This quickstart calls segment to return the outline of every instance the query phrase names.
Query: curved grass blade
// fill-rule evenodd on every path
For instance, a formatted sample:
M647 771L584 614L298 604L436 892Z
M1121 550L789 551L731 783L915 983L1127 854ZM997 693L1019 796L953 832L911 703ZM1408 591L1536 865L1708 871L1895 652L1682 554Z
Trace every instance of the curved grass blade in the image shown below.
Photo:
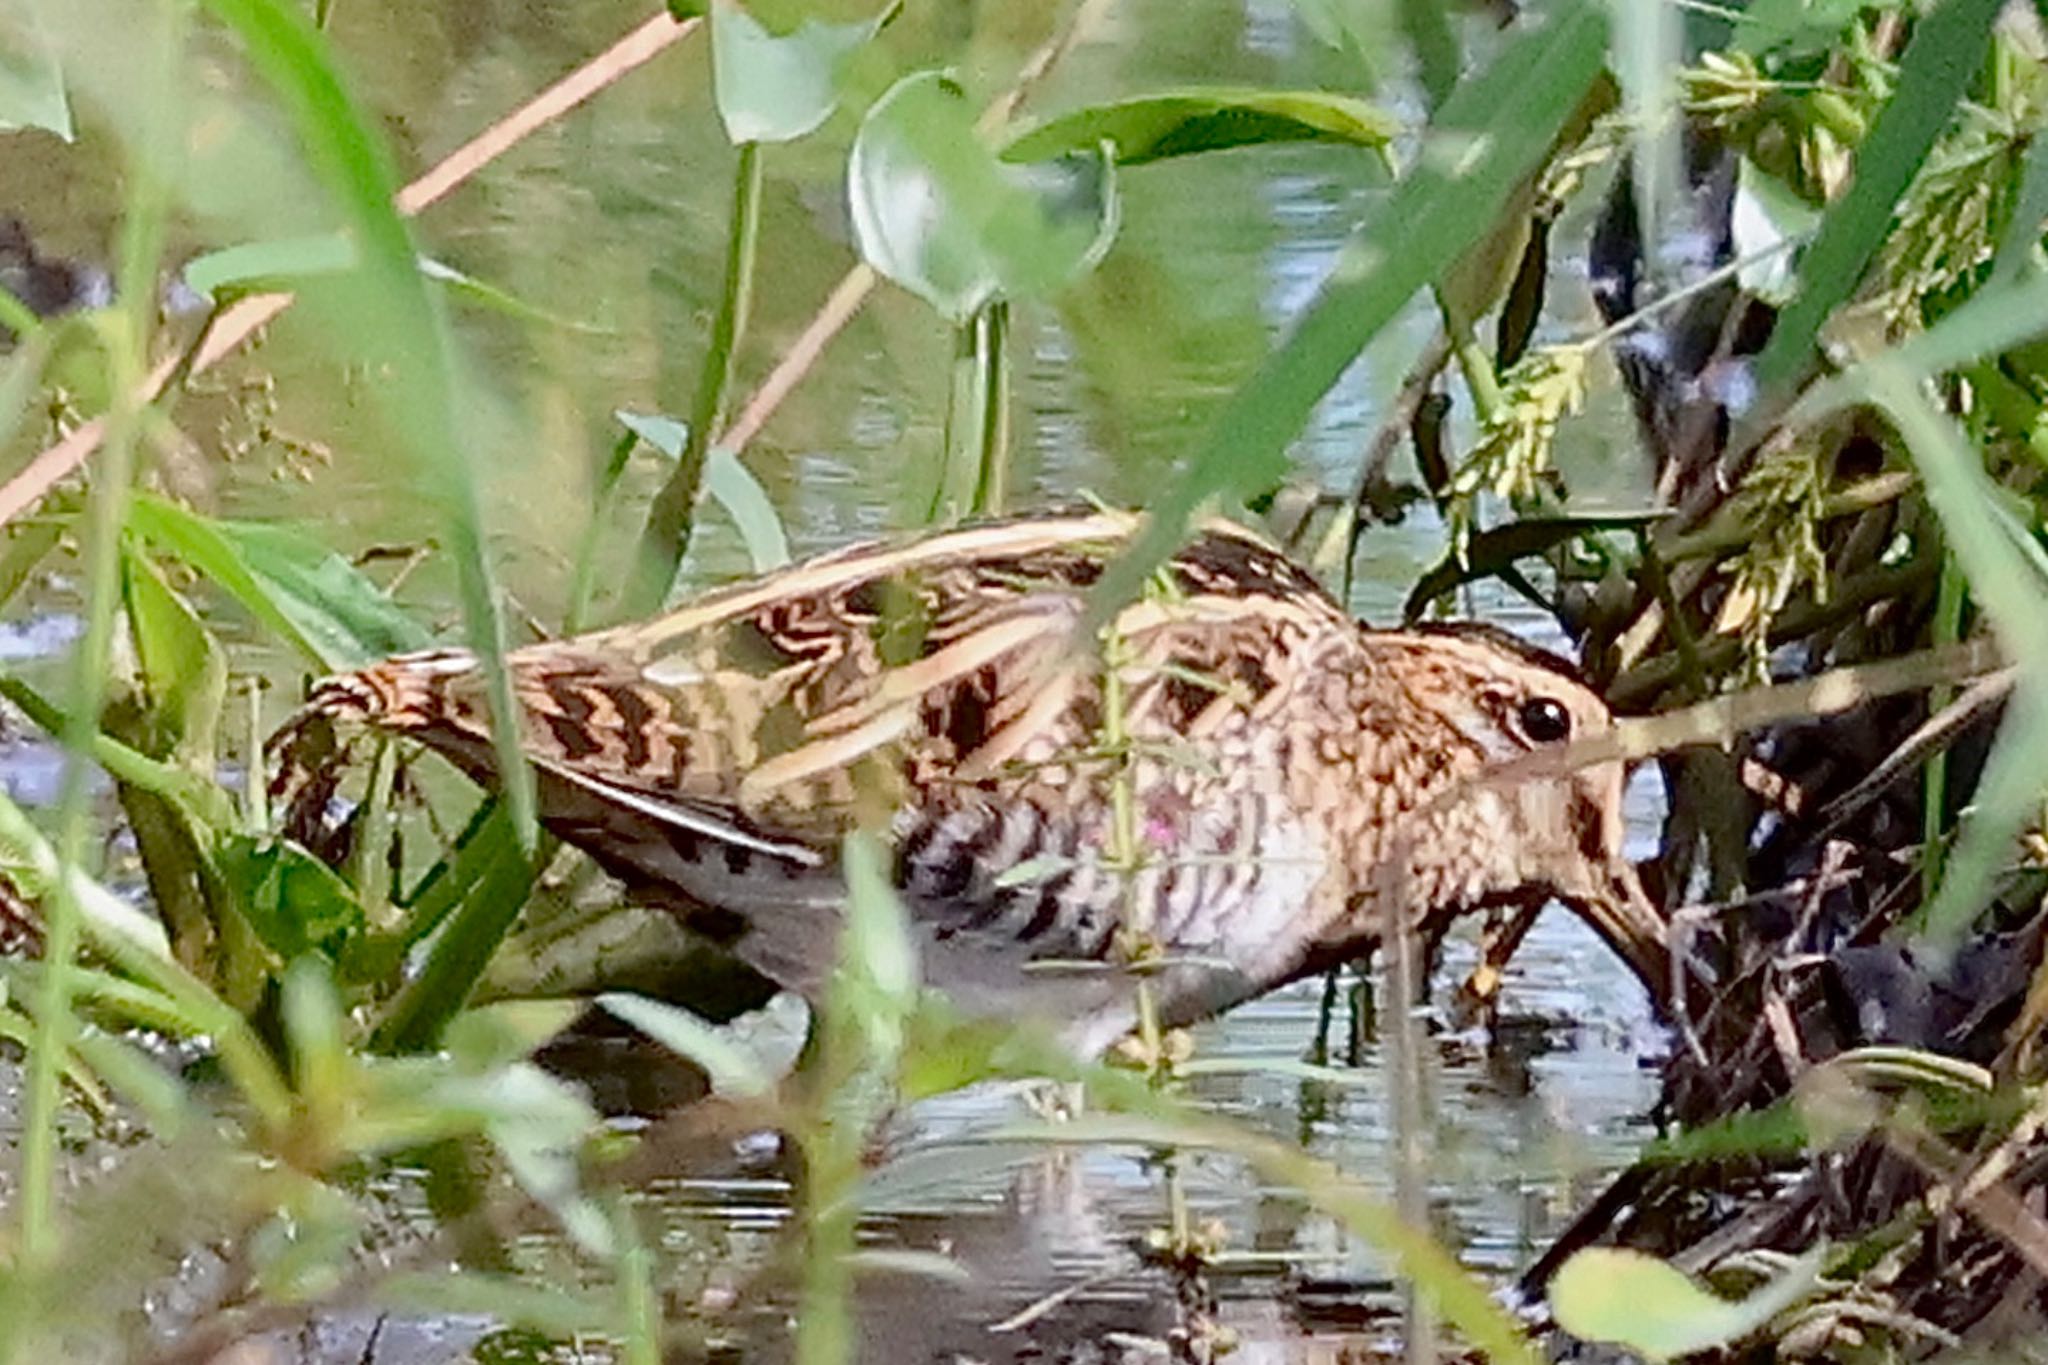
M509 676L504 666L505 628L485 545L473 458L453 408L455 376L445 324L419 273L409 234L394 205L397 182L387 153L349 96L324 39L301 13L281 0L206 0L205 7L242 38L249 61L282 99L309 165L328 189L360 254L359 268L319 291L348 337L360 339L389 369L389 381L378 388L393 439L424 475L447 520L451 549L457 563L467 634L486 676L498 764L517 836L530 849L537 840L533 778L523 754Z
M1898 86L1856 154L1855 177L1848 191L1828 209L1817 235L1799 262L1797 295L1779 317L1757 365L1758 380L1767 393L1784 393L1809 369L1821 324L1853 293L1889 232L1894 210L1982 65L2003 0L1947 0L1928 11L1918 22L1901 60Z
M1360 351L1424 287L1436 281L1486 233L1525 176L1535 168L1603 70L1606 24L1601 6L1576 1L1558 6L1542 26L1509 46L1490 66L1459 85L1427 129L1417 162L1350 241L1289 338L1238 390L1171 490L1152 506L1148 525L1131 550L1110 566L1094 593L1090 612L1098 622L1131 596L1175 547L1193 510L1212 496L1242 496L1275 483L1284 472L1286 449L1314 407Z
M302 533L280 527L207 518L152 495L138 494L130 504L127 524L130 532L175 555L234 597L243 608L326 671L342 671L360 667L391 654L420 649L431 643L431 635L365 576L332 551Z

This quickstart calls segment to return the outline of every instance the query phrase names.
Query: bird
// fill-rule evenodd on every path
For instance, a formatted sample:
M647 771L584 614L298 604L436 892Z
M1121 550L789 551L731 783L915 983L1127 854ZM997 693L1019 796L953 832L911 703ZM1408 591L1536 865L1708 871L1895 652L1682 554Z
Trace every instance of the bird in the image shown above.
M1138 595L1091 632L1090 591L1145 524L1141 514L1085 508L857 544L706 592L652 619L510 650L505 657L542 823L655 904L718 936L771 981L816 998L832 977L845 907L844 838L858 829L878 835L930 986L971 1016L1041 1022L1084 1056L1109 1050L1140 1021L1139 979L1161 1026L1188 1026L1294 980L1361 957L1397 926L1431 934L1465 912L1559 899L1591 925L1654 990L1665 969L1665 926L1624 853L1620 763L1487 781L1504 764L1611 729L1609 710L1563 660L1492 626L1447 624L1379 630L1352 619L1309 573L1251 531L1221 519L1202 522ZM421 742L488 787L498 780L485 671L468 649L404 654L316 684L279 744L316 722L368 728Z

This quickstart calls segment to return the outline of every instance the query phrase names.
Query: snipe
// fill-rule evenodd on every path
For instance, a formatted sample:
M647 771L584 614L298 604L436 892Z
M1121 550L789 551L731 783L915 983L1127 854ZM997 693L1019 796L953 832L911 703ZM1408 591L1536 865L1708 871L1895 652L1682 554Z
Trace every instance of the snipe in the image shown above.
M1557 897L1572 906L1650 981L1659 980L1664 927L1623 856L1619 765L1503 785L1468 781L1494 764L1610 726L1606 707L1555 659L1484 628L1373 631L1353 622L1307 573L1245 531L1209 525L1091 647L1078 638L1087 589L1140 523L1109 512L1023 519L841 551L710 593L655 620L519 650L509 656L546 826L661 903L724 923L742 957L787 987L814 990L836 959L840 838L863 823L892 837L897 881L922 936L925 976L969 1010L1049 1019L1081 1050L1104 1048L1134 1024L1132 974L1100 968L1131 949L1121 930L1133 896L1148 911L1162 1016L1188 1023L1364 950L1401 914L1425 931L1468 909ZM425 742L488 784L495 768L481 677L469 653L451 650L404 656L319 684L302 719L351 718Z

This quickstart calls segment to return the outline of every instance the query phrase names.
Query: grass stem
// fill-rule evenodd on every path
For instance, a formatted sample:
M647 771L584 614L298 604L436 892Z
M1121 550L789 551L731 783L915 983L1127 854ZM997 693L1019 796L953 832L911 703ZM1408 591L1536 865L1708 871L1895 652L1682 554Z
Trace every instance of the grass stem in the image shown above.
M739 347L743 340L750 310L758 240L762 171L760 144L739 143L722 288L707 350L689 417L687 437L676 465L650 505L634 576L624 604L627 615L636 616L657 612L665 601L688 548L713 432L722 425Z

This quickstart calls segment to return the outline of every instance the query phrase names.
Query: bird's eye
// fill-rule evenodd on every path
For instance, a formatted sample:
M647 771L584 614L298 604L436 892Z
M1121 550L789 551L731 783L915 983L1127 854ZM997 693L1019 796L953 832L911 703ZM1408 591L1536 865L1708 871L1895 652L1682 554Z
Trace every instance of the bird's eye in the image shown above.
M1570 713L1562 703L1554 698L1539 696L1523 700L1516 713L1518 724L1525 737L1532 743L1541 744L1557 742L1569 738L1572 728Z

